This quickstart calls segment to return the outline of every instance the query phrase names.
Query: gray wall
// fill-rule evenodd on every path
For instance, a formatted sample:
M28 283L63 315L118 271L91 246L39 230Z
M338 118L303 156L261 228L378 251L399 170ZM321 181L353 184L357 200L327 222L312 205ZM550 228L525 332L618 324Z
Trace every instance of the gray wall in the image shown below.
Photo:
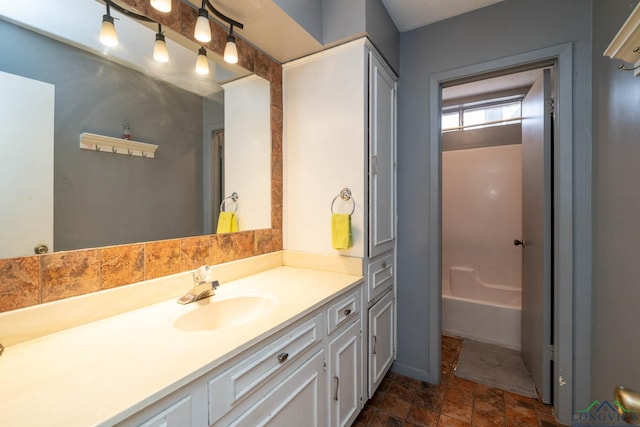
M323 0L323 24L324 44L327 45L352 38L356 36L367 35L377 49L394 71L398 73L400 64L399 53L399 33L393 21L380 0Z
M323 0L274 0L275 3L302 26L307 32L317 40L322 43L323 39L323 33L322 16L323 18L322 8Z
M395 370L425 378L429 378L429 340L429 286L439 287L440 283L428 283L428 263L430 239L428 232L429 213L428 208L429 166L429 77L433 74L481 63L551 46L573 42L573 113L574 155L581 158L590 158L591 126L591 0L507 0L494 5L408 32L400 35L400 73L398 105L398 209L400 216L398 235L398 352ZM589 207L585 195L577 193L574 200L575 221L578 227L589 223ZM580 274L589 266L576 266L576 283L589 283ZM577 347L577 359L588 359L589 355L580 352L589 350ZM585 383L575 385L580 390L585 389ZM589 381L583 376L575 381ZM576 168L581 168L582 162L576 162ZM577 310L589 310L578 305Z
M75 49L0 20L0 70L55 84L54 217L54 250L64 250L202 234L202 98L129 69L109 62L105 58ZM125 119L129 121L134 140L160 145L154 160L81 150L79 146L79 133L88 132L120 137Z
M616 70L620 62L601 55L638 2L637 0L595 0L593 11L594 22L593 39L593 89L594 181L593 189L594 205L593 309L592 370L592 400L613 400L612 392L615 386L624 385L640 391L640 343L638 339L640 285L637 264L640 257L640 198L638 194L640 150L640 77L633 77L632 73Z

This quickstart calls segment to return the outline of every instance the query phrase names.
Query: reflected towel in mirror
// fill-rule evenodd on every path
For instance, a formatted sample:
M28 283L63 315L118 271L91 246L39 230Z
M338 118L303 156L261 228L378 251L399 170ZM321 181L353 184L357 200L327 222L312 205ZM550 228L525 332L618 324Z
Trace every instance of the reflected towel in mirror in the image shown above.
M353 243L351 229L351 215L347 214L339 214L333 213L331 221L331 229L332 245L334 249L347 249L353 246Z
M222 233L237 232L238 230L237 220L234 212L220 212L218 220L217 229L217 233Z

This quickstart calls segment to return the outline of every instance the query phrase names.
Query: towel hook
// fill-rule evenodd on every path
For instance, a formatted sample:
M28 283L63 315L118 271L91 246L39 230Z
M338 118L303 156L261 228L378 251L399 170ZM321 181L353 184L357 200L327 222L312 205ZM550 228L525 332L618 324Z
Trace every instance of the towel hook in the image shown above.
M355 210L355 200L352 195L351 190L348 188L343 188L339 193L339 194L335 196L331 204L331 212L333 215L334 211L334 207L335 203L338 198L342 199L343 201L347 201L351 200L352 204L352 209L350 215L354 215L353 214Z
M238 206L238 202L239 196L237 192L233 192L230 196L225 197L222 201L220 205L220 210L221 212L225 212L224 208L225 204L225 203L228 199L232 199L230 200L235 203L234 210L233 209L234 214L237 210Z

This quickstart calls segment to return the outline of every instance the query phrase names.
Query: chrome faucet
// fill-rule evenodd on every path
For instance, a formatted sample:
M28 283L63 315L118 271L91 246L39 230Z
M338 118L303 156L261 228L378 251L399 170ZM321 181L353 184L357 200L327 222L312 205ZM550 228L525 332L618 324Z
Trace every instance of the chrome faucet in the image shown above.
M181 304L188 304L215 295L215 291L219 284L218 280L212 280L212 271L210 267L206 266L202 266L193 273L194 287L176 301Z

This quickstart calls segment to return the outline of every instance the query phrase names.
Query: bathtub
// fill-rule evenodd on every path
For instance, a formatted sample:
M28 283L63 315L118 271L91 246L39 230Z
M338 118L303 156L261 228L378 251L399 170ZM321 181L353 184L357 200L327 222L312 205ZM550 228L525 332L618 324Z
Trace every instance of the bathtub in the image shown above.
M449 272L449 281L443 280L442 307L442 330L444 334L463 337L479 341L498 345L520 351L521 347L521 289L505 286L488 284L481 281L474 269L463 267L450 267Z

